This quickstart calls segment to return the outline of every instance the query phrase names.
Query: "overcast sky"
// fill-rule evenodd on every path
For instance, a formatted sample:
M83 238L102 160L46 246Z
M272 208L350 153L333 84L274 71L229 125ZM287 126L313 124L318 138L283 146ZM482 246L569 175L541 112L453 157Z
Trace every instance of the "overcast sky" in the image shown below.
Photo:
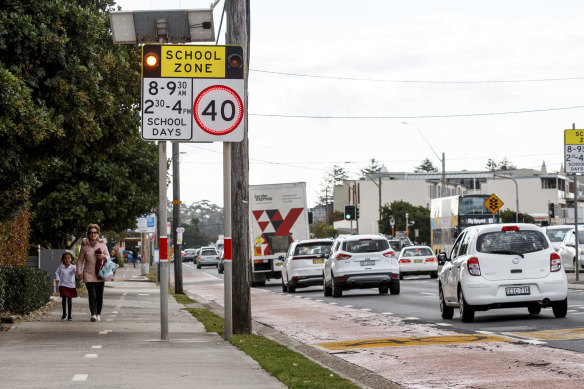
M373 157L391 171L412 171L427 157L439 168L441 154L445 153L446 171L483 170L489 157L498 162L506 158L518 167L539 169L545 160L548 172L559 171L563 162L563 129L584 127L584 72L581 68L584 55L584 8L581 1L494 0L487 2L459 0L413 0L409 1L377 0L350 1L336 0L299 0L293 1L251 0L251 37L249 87L250 184L306 181L309 206L315 206L324 176L335 164L344 167L354 179ZM181 200L186 204L206 199L222 207L222 144L184 143L181 150ZM212 1L144 0L119 0L123 10L208 8ZM224 0L214 8L216 35ZM218 44L225 44L223 24Z

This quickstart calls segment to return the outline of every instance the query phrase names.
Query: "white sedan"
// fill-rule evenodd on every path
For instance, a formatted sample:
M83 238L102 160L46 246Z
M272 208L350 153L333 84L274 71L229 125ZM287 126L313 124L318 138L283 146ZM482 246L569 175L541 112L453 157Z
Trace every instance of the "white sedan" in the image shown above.
M496 308L519 307L527 307L530 314L538 314L542 308L551 307L556 318L566 317L567 311L567 279L558 253L553 249L549 240L535 224L490 224L470 227L464 230L458 237L448 258L439 276L439 295L441 314L444 319L452 319L454 308L458 307L463 322L472 322L476 311L483 311Z
M438 274L438 262L436 257L433 253L431 248L427 246L408 246L403 248L400 252L398 259L400 275L400 279L403 279L404 275L413 275L426 274L431 276L431 278L437 278Z

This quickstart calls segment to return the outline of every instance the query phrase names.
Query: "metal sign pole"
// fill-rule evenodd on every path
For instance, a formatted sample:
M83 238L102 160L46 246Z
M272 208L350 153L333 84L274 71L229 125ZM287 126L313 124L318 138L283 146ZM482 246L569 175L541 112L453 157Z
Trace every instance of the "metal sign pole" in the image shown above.
M223 155L224 189L224 261L224 335L226 340L230 340L233 334L232 309L232 271L231 238L232 234L231 229L231 174L230 142L224 142L223 147L224 151Z

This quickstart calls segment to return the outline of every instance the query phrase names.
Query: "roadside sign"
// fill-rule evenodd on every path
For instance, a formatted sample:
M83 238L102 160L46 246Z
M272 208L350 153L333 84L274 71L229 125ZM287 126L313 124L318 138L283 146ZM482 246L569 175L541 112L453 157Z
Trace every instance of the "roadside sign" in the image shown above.
M584 130L568 129L564 133L564 156L565 162L564 164L566 173L584 173Z
M484 206L493 214L494 214L505 204L494 194L493 194L484 202Z
M176 232L181 234L185 232L185 228L183 227L177 227L176 230Z
M244 128L244 99L243 48L239 46L212 46L147 44L142 47L142 127L142 139L152 141L199 142L239 142L243 140Z

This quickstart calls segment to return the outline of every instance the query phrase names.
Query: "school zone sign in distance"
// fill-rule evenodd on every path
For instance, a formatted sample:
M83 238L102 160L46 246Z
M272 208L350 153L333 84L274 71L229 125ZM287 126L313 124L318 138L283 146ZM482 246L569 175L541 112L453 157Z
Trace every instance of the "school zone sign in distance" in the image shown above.
M150 141L201 142L239 142L243 140L244 130L244 99L243 50L241 46L210 46L147 44L142 47L142 139Z

